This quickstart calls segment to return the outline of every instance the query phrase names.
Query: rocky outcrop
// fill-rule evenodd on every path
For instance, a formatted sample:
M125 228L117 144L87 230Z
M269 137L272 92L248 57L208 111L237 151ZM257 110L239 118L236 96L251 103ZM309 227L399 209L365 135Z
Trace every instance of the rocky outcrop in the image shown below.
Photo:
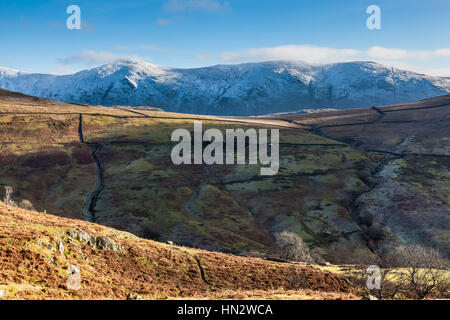
M123 247L110 238L106 236L98 236L92 235L87 232L80 229L75 229L72 231L67 231L67 234L70 239L79 241L88 245L95 249L102 250L110 250L116 252L122 253L126 250Z

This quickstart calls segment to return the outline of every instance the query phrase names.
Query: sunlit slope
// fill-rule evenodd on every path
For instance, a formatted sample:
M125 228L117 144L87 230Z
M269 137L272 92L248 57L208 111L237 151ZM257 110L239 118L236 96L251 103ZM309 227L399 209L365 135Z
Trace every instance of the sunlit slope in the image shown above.
M71 105L50 105L39 100L24 106L20 101L20 114L1 114L0 163L0 184L14 186L16 201L30 200L36 209L62 216L86 219L152 239L201 248L243 254L274 256L277 251L272 237L275 232L290 230L300 235L315 253L332 262L361 262L370 258L375 250L391 242L422 243L448 251L448 191L449 186L448 159L444 154L448 137L446 126L448 107L432 108L442 113L440 121L429 122L429 136L421 123L431 117L431 109L403 106L385 109L402 109L401 113L381 113L374 109L282 117L230 118L197 116L169 113L151 109L108 108ZM259 165L236 166L173 165L170 158L171 148L170 135L177 127L192 130L195 119L202 119L204 128L280 128L280 171L273 177L260 176ZM392 149L409 136L415 136L422 149L416 148L410 153ZM2 100L0 112L14 108L15 98L8 96L8 103ZM398 118L386 124L394 115ZM424 150L427 155L416 155Z
M341 276L305 265L272 262L254 258L240 257L169 245L142 239L130 234L83 221L66 219L34 211L28 211L7 206L0 202L0 299L126 299L231 298L340 299L351 299L357 297L351 293L358 291L347 283ZM69 277L68 270L71 265L80 269L80 287L68 287L67 282Z

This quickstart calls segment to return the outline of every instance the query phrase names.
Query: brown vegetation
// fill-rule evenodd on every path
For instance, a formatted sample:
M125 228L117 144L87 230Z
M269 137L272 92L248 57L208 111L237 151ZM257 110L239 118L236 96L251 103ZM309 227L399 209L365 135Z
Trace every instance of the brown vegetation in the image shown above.
M189 298L234 298L282 296L286 297L309 298L342 299L357 298L351 293L355 290L341 276L306 265L273 262L255 258L241 257L168 245L138 238L133 235L82 221L65 219L42 213L9 207L0 202L0 289L8 291L4 298L45 299L124 299L131 296L139 296L149 299L163 299L180 297ZM76 265L81 271L81 289L77 291L68 290L66 284L68 276L66 272L69 265ZM89 242L84 242L86 235L100 237L118 246L95 246ZM298 279L303 279L301 286L291 281L293 275ZM63 255L56 249L61 241ZM119 247L124 249L114 250Z

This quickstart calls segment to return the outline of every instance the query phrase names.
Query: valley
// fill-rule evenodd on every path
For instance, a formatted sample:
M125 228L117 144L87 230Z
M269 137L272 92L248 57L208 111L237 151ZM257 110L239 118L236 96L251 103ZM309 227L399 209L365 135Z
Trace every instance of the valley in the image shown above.
M73 105L4 92L2 96L1 133L0 184L14 187L16 203L28 199L38 211L46 211L64 217L86 220L133 233L144 238L221 252L271 258L278 254L273 235L286 229L301 236L316 256L333 263L359 263L373 259L377 250L388 244L419 243L438 247L448 258L449 202L448 194L449 176L449 97L443 97L404 105L300 115L241 118L186 115L153 110L138 110L125 107L108 108ZM224 131L228 128L276 128L280 130L280 170L276 176L259 176L260 165L173 165L169 156L173 146L169 136L177 128L193 128L194 120L202 120L204 129L214 127Z

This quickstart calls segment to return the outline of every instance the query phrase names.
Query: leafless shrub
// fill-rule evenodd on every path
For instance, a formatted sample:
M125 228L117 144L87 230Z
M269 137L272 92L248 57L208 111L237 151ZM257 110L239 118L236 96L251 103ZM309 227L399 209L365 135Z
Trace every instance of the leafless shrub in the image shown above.
M25 199L20 202L19 207L23 209L32 211L36 211L33 205L30 201Z
M14 188L10 186L5 186L5 196L3 202L7 205L12 207L21 208L26 210L30 210L35 211L35 209L33 205L30 201L25 199L18 203L17 202L13 200Z
M311 254L307 245L303 241L301 237L294 233L289 231L283 231L275 234L276 243L280 250L282 258L292 261L298 261L310 263L314 263L314 259Z
M424 299L432 293L448 294L449 285L448 272L449 268L448 264L441 256L438 250L422 246L417 245L415 246L401 246L396 249L396 254L401 263L406 270L399 274L399 280L407 285L410 290L414 293L417 299Z
M385 247L384 250L380 250L378 253L378 265L380 268L380 288L377 295L378 299L394 299L398 298L398 294L402 289L404 285L403 280L399 277L400 273L399 269L400 263L398 257L392 248L386 249Z

